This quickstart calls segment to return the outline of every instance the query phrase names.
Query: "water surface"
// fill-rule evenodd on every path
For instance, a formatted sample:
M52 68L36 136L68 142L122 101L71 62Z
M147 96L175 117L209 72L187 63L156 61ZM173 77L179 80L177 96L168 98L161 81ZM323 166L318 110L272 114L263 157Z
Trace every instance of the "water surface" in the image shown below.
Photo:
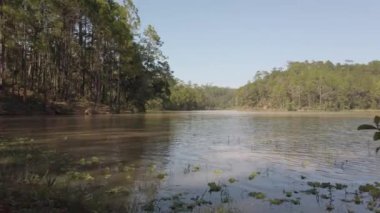
M181 193L183 199L189 201L200 195L215 205L222 205L221 193L208 193L208 183L213 182L226 185L225 191L229 197L228 208L242 212L279 212L316 212L325 211L328 202L300 193L292 195L301 198L300 206L287 203L277 206L265 201L249 197L248 193L253 191L265 193L267 198L284 198L284 191L300 191L308 189L307 181L315 181L347 184L352 192L361 184L380 181L380 155L376 155L374 151L377 144L371 141L371 132L360 132L356 130L358 125L372 122L373 114L368 112L362 113L263 113L224 111L199 112L151 113L146 114L81 117L36 117L0 118L0 127L2 136L31 137L43 148L71 154L79 159L97 156L113 170L117 171L120 165L128 165L136 170L126 179L124 174L116 175L109 180L109 184L126 186L134 190L136 199L141 204L145 201L171 196ZM338 191L334 198L334 212L359 211L366 211L366 207L339 201L351 194ZM154 172L167 173L163 180L153 180L149 174ZM159 202L161 212L170 211L170 202ZM248 178L252 172L260 173L252 181ZM239 181L229 184L228 179L232 177ZM101 175L100 171L94 170L94 175Z

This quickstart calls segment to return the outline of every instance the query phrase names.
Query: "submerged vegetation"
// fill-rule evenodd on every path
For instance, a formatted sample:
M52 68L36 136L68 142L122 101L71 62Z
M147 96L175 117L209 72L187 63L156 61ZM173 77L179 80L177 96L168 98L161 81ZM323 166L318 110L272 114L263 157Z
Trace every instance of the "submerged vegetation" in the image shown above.
M274 197L258 191L241 191L238 198L229 192L235 185L228 185L223 182L236 183L238 179L231 177L226 179L219 177L221 170L208 171L215 174L216 180L204 186L204 194L197 194L184 192L162 197L150 196L143 200L135 201L138 194L148 192L157 187L170 175L165 172L158 172L159 168L154 164L147 165L145 169L148 183L144 186L137 186L131 185L132 177L136 175L136 168L134 164L117 163L113 165L104 161L102 157L90 156L79 158L55 151L43 151L38 142L28 138L0 138L0 206L4 209L17 212L25 210L48 212L77 212L98 212L107 211L116 212L121 211L138 212L142 211L153 212L168 208L172 211L192 212L196 209L202 209L212 211L220 210L234 212L234 210L230 205L243 198L239 196L254 198L258 202L263 202L273 206L289 205L300 206L305 196L315 196L317 202L325 205L326 211L331 211L336 208L337 202L359 205L364 205L366 209L376 212L380 211L380 183L366 184L361 185L356 188L342 183L307 181L301 179L297 190L290 190L285 188ZM200 171L200 165L193 166L189 164L185 170L189 171L183 175L197 175ZM247 181L254 179L261 172L252 172ZM125 177L125 183L115 182L110 179L119 180L120 177Z

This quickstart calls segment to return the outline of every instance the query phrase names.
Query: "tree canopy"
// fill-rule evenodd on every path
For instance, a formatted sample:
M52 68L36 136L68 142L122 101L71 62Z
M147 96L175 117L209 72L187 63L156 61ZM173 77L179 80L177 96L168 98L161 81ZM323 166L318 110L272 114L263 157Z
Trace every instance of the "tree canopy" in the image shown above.
M274 69L270 72L257 72L254 81L248 83L237 91L236 100L238 106L257 108L297 110L306 110L310 109L327 110L375 109L380 108L380 61L373 61L367 64L334 64L329 61L324 62L320 61L310 62L290 62L286 70Z
M160 50L162 43L153 26L148 26L144 33L140 34L139 29L140 20L136 8L131 0L127 0L120 4L113 0L0 0L0 84L3 91L23 97L24 101L31 96L43 99L46 103L50 101L74 101L85 100L100 104L106 104L115 112L119 112L122 107L144 112L146 102L151 98L169 96L169 88L168 79L172 79L172 73L166 58Z

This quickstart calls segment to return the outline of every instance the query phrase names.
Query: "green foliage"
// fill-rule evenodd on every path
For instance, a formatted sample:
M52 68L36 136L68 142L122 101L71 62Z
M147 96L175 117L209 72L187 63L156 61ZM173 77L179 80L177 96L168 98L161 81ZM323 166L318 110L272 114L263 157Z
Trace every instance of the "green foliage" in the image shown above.
M221 185L214 182L209 182L211 183L208 183L209 188L209 192L217 192L221 191L222 188Z
M251 180L255 179L256 177L256 176L260 175L260 172L253 172L249 175L248 179Z
M172 73L166 58L162 53L160 49L163 44L153 26L148 26L141 36L138 32L140 20L132 0L127 0L120 3L114 0L68 0L62 1L25 0L21 1L1 1L0 13L1 17L0 31L3 38L0 41L0 63L0 74L3 81L3 87L7 95L21 97L25 103L30 96L42 101L44 106L48 109L52 102L73 102L86 101L96 104L107 105L114 112L118 113L122 109L127 109L135 111L144 111L146 103L152 99L166 99L169 94L169 82L172 78Z
M375 141L380 140L380 118L379 116L375 116L374 120L374 124L376 125L367 124L363 124L358 127L358 130L376 130L376 131L373 136L373 140ZM378 153L380 149L380 146L376 148L376 153Z
M200 171L201 167L200 169L200 166L193 166L192 171L192 172L196 172Z
M237 182L238 180L234 178L230 178L229 177L228 182L232 184L233 183Z
M367 64L334 64L328 61L324 62L320 61L310 62L290 62L285 70L279 69L274 69L270 72L257 72L254 81L248 83L244 86L238 89L236 93L236 106L263 109L277 109L293 111L298 110L310 110L312 109L325 110L377 109L380 107L380 61L374 61Z
M279 205L283 204L286 200L284 199L270 199L269 201L271 205Z
M336 183L335 186L336 189L339 190L346 189L347 187L347 185L338 183Z
M261 192L251 192L248 194L251 198L252 197L256 199L265 199L266 197L267 196L263 193Z
M161 180L165 179L165 178L167 175L167 173L159 173L157 176L157 178Z
M293 193L289 191L284 191L284 193L286 196L287 197L292 197Z
M209 85L200 86L196 84L192 84L190 83L186 84L178 80L172 83L174 84L170 88L171 94L169 98L164 104L164 108L170 110L203 110L222 109L226 109L234 107L234 89L218 87Z

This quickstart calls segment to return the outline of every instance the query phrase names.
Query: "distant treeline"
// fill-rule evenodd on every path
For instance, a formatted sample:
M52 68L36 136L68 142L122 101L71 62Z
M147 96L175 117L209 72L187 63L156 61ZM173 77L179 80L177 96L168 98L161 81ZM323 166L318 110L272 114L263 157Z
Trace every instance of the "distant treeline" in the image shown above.
M164 104L164 108L170 110L199 110L222 109L228 109L234 107L234 100L235 90L233 89L220 87L209 85L200 85L188 83L187 84L180 82L170 88L171 94L168 102Z
M293 62L289 63L287 69L283 70L275 69L270 72L258 72L253 81L238 89L236 96L236 106L243 107L266 109L297 110L340 110L363 109L380 109L380 61L374 61L367 64L334 64L330 62L305 62Z

